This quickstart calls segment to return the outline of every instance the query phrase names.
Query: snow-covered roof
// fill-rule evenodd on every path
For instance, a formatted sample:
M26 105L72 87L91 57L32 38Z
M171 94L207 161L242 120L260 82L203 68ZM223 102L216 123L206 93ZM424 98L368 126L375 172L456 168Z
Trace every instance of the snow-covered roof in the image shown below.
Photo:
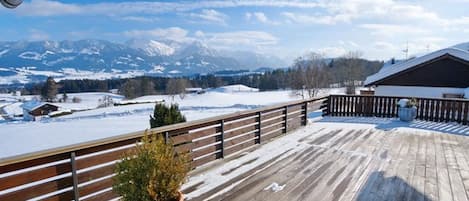
M369 85L395 74L421 64L442 56L447 54L461 59L469 62L469 52L465 50L454 47L450 47L433 52L423 56L412 59L383 68L377 73L367 77L364 84Z
M28 111L32 111L42 106L47 104L51 105L53 104L37 101L29 101L24 103L20 106L24 109Z

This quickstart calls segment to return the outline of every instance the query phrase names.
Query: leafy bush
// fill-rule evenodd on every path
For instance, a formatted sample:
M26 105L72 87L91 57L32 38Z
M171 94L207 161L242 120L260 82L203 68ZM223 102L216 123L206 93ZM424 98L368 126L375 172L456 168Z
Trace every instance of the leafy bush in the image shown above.
M397 104L398 107L403 107L408 108L417 107L418 103L417 99L413 98L412 99L408 100L410 99L400 99Z
M177 104L171 104L169 107L163 104L159 103L158 102L155 106L153 116L150 116L150 124L151 128L152 128L179 123L186 122L186 118L182 115L179 109Z
M185 180L189 170L187 154L177 154L174 149L171 143L165 143L164 139L160 135L149 137L146 134L142 139L142 143L137 143L135 150L125 154L121 162L116 165L113 189L122 196L122 200L127 201L165 201L178 200L181 195L179 189Z
M81 102L81 98L77 97L73 97L72 100L73 103L80 103Z

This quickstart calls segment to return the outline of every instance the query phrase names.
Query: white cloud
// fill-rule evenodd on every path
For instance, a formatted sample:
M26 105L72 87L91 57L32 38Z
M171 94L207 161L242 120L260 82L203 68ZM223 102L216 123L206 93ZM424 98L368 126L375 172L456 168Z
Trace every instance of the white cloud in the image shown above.
M35 29L31 29L30 31L29 29L29 40L36 41L45 40L49 39L49 35L46 33L40 30Z
M17 12L22 15L31 16L48 16L61 15L80 14L84 13L84 11L82 7L78 5L74 4L67 4L56 1L42 0L32 0L30 3L26 2L22 5L17 8Z
M269 20L263 12L255 12L254 15L258 21L262 22L263 23L268 23L269 21Z
M226 19L228 19L228 16L222 13L212 9L204 9L199 13L190 13L189 16L198 21L202 21L204 22L221 24L225 25L226 23Z
M30 2L26 2L18 8L18 13L23 15L34 16L72 15L76 14L87 15L120 15L143 14L155 14L194 11L192 10L205 9L224 8L254 6L275 7L311 8L318 7L318 3L306 1L273 1L269 0L247 1L210 1L178 2L142 2L136 1L109 3L74 4L66 3L62 3L57 1L47 0L33 0Z
M171 40L175 41L182 42L192 41L193 39L187 36L188 35L188 31L179 27L171 27L166 29L160 28L149 30L132 30L124 32L124 35L128 37L135 38L147 38L154 39Z
M149 23L157 21L158 19L154 17L149 17L133 16L123 16L125 17L120 17L119 20L125 21L129 21L145 23Z
M251 20L252 14L250 12L246 12L248 13L245 13L245 19L247 20Z
M347 41L339 40L338 43L342 46L344 46L352 48L359 48L359 45L353 41Z
M247 12L245 15L246 20L255 20L259 22L265 24L274 25L278 25L281 23L274 21L270 20L265 14L266 13L260 12L252 12L254 13Z
M201 40L205 43L212 47L219 49L241 49L262 51L277 44L279 39L269 33L260 31L237 31L233 32L208 33L205 33L205 37Z
M378 41L378 42L373 43L373 46L376 50L381 51L394 51L396 50L396 46L391 43L386 42L382 41Z
M342 22L350 22L352 16L346 14L330 15L332 16L322 15L313 15L301 14L289 12L283 12L282 15L286 17L289 21L297 23L306 24L318 24L331 25L336 24Z
M189 42L199 41L213 48L220 49L254 50L256 51L260 51L268 49L278 44L278 38L266 32L258 31L245 31L223 32L212 32L208 33L198 30L191 35L187 30L177 27L171 27L166 29L136 30L132 30L124 32L124 36L131 38L143 38L161 40L169 40L186 43Z
M196 31L194 35L197 37L201 38L205 37L205 33L203 31L197 30L199 31Z
M326 56L327 57L339 57L344 55L349 51L343 47L337 46L331 46L329 47L319 48L317 51L321 54Z
M427 34L431 33L430 32L430 31L425 29L413 26L408 25L392 24L360 24L359 27L370 30L372 35L374 35L380 37L388 37L409 36L419 36Z

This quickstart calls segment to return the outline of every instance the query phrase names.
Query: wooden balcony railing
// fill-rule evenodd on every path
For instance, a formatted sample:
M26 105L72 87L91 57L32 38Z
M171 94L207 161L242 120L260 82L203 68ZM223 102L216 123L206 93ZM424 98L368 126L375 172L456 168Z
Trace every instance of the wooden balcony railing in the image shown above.
M112 178L114 174L114 165L121 158L122 154L134 148L135 143L144 135L143 131L113 137L19 156L0 159L0 200L108 200L118 197L112 190ZM161 127L149 130L148 133L162 134L173 143L177 151L189 151L192 158L191 166L195 168L247 148L284 134L306 124L308 111L313 111L322 108L326 108L327 97L297 101L201 120Z
M328 100L327 106L328 104L327 112L332 116L363 116L386 117L397 117L397 103L400 98L412 98L410 97L399 97L377 96L344 95L331 95ZM456 122L467 126L469 115L469 100L461 99L447 99L425 98L414 97L417 101L417 115L416 119L428 121L441 122Z

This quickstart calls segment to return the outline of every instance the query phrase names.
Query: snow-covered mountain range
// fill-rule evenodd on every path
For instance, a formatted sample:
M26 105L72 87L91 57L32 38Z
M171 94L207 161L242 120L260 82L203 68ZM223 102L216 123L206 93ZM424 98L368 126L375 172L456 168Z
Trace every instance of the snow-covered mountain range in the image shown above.
M255 69L262 67L285 67L287 63L276 57L252 52L230 51L221 51L213 49L198 41L187 42L145 40L138 40L134 39L123 44L100 40L56 41L38 41L30 42L26 41L6 42L0 42L0 84L21 83L43 80L45 76L53 76L59 79L100 79L129 77L143 75L168 76L176 76L208 73L225 70Z

